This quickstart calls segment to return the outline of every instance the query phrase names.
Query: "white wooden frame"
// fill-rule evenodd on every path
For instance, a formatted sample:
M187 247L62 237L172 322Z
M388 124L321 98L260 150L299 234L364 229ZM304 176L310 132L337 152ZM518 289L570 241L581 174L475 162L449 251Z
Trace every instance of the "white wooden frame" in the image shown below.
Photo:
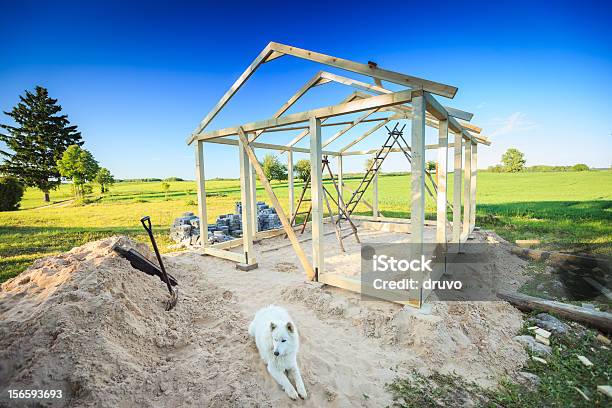
M202 224L203 237L207 233L204 167L204 142L238 146L241 168L241 191L243 214L243 239L209 246L204 238L202 253L242 263L254 263L253 240L286 233L309 279L315 280L356 291L355 279L325 272L323 249L323 221L321 161L323 155L338 157L338 173L340 193L344 191L342 160L344 156L371 154L376 150L354 151L348 150L393 120L411 119L412 123L411 138L411 242L422 245L425 221L425 149L436 149L439 163L436 227L436 241L445 244L448 240L446 231L447 215L446 185L448 166L448 132L454 134L454 177L452 242L462 243L474 228L476 202L477 144L491 144L488 139L480 134L480 127L468 123L474 114L440 104L432 94L452 98L457 91L456 87L379 68L376 64L362 64L298 48L272 42L266 47L228 90L187 139L187 144L196 143L196 175L198 190L198 211ZM285 55L290 55L368 76L374 80L375 85L323 71L319 72L296 91L269 119L211 131L205 129L234 95L260 66ZM289 210L294 212L293 152L310 154L311 167L313 256L311 264L305 255L284 211L263 172L254 152L255 148L288 152L289 182ZM336 105L290 114L285 114L310 88L334 82L358 89ZM256 232L255 172L284 225L282 231ZM323 149L357 126L373 122L379 123L337 151ZM302 130L287 146L256 141L263 133ZM377 179L374 179L372 195L373 220L393 221L379 213ZM425 145L425 126L438 128L438 142L433 145ZM321 127L344 126L328 139L321 141ZM327 119L360 112L364 112L353 120L330 123ZM463 208L464 212L461 220L461 177L463 148L465 152ZM382 80L413 88L394 92L384 87ZM310 135L310 148L299 148L294 145L306 135ZM242 254L229 251L240 245L244 246ZM420 295L410 304L421 305L424 300ZM387 117L370 117L377 112L388 113Z

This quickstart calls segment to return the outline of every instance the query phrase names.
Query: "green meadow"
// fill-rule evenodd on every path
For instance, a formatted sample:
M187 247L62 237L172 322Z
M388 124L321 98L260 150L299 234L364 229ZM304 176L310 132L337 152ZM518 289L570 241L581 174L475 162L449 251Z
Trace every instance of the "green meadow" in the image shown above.
M149 215L153 221L157 239L164 252L172 243L168 238L168 231L173 219L187 211L197 212L197 202L195 181L171 182L167 192L162 191L162 182L123 182L115 184L109 193L102 195L92 194L86 205L75 205L72 201L71 185L64 185L51 193L52 205L45 205L41 191L30 189L26 191L19 211L0 213L0 282L20 273L38 258L65 251L90 241L117 234L129 235L144 241L148 239L139 221L142 216ZM479 172L477 184L477 226L493 230L510 241L518 239L540 239L544 249L609 253L612 240L612 170L581 172L503 173ZM379 206L384 215L394 217L410 217L410 175L381 175L379 179ZM208 221L213 222L219 214L234 212L235 202L240 199L239 180L207 180ZM288 188L286 182L273 183L273 189L286 209L288 205ZM426 197L426 218L435 219L435 204L431 197ZM270 202L262 187L258 185L257 200ZM346 179L346 184L354 190L359 183L359 177ZM356 213L369 214L367 206L360 204ZM449 197L452 197L453 183L450 174ZM296 198L303 184L296 183ZM363 198L371 199L371 192L367 192ZM345 190L345 200L349 198L349 192Z

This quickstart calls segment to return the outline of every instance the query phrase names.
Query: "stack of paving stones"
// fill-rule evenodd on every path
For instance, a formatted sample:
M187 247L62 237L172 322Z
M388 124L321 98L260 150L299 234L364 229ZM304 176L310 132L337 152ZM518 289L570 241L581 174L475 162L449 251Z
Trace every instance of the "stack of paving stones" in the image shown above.
M223 214L219 216L214 224L208 225L208 232L207 237L209 244L221 242L242 236L242 230L241 203L237 202L235 206L236 214ZM170 229L170 238L177 243L187 246L196 246L201 245L199 218L191 212L186 212L182 216L175 219ZM270 207L264 202L257 202L257 217L258 231L263 231L272 229L283 228L275 209Z

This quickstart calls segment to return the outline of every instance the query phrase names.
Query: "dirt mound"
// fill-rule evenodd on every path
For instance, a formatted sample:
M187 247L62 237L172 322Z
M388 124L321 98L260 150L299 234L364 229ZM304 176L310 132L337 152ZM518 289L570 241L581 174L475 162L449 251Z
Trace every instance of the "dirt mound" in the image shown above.
M312 284L304 284L281 290L284 301L302 303L315 312L319 318L332 322L339 319L348 321L361 332L363 337L372 338L393 349L409 351L421 361L421 368L428 368L443 372L454 372L483 385L494 385L499 377L513 374L520 369L526 358L526 354L522 346L512 339L522 326L521 313L506 302L433 302L423 311L410 308L400 308L396 305L383 302L364 302L357 299L341 298Z
M210 284L202 274L196 276L193 270L180 269L169 259L166 268L179 280L179 303L173 311L165 312L163 307L168 295L165 286L160 280L133 269L128 262L116 255L111 248L118 241L125 247L133 247L153 260L153 256L147 248L124 237L115 237L83 245L59 256L41 259L20 275L2 284L0 295L0 376L0 405L7 406L16 402L7 400L8 390L43 389L63 390L63 400L32 400L31 405L52 402L51 406L104 406L113 407L144 406L186 406L269 405L268 398L252 378L252 363L239 357L252 349L244 328L248 324L239 311L231 293Z

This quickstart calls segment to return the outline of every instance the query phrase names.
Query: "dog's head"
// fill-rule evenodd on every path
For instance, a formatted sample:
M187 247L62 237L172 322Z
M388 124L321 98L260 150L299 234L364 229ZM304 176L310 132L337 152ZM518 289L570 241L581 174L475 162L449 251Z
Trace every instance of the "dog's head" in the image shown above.
M291 322L270 322L270 332L272 340L272 350L275 356L283 356L290 351L295 349L295 342L296 330L294 324Z

